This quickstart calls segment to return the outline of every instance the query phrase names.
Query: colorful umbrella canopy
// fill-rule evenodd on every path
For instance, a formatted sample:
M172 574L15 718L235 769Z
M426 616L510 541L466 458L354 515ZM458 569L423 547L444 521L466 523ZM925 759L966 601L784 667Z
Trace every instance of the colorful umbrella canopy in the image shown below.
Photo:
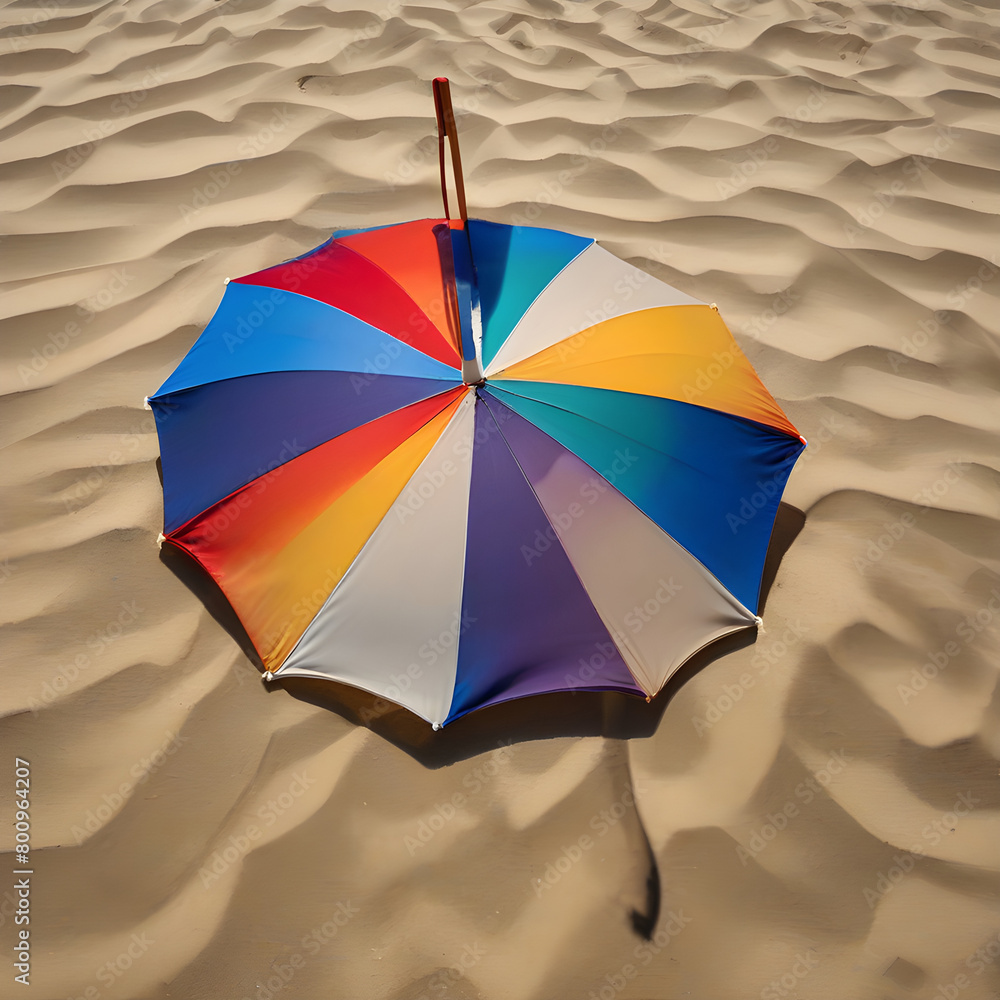
M351 684L404 706L438 727L475 709L528 695L569 690L618 691L651 697L692 653L729 632L755 624L764 559L784 483L805 443L763 385L715 310L623 262L588 239L560 231L468 219L448 80L434 80L443 201L449 216L444 143L449 140L460 216L343 232L304 256L230 282L214 318L169 379L151 399L161 445L166 541L191 555L214 579L235 610L265 667L265 679L314 676Z
M438 219L343 233L299 258L229 282L217 313L177 369L151 399L161 443L166 541L186 551L209 572L233 606L271 677L322 677L353 685L405 706L437 727L477 708L528 695L567 690L613 690L651 697L692 653L726 633L755 624L764 560L782 488L805 443L761 382L716 311L624 262L589 239L545 228Z

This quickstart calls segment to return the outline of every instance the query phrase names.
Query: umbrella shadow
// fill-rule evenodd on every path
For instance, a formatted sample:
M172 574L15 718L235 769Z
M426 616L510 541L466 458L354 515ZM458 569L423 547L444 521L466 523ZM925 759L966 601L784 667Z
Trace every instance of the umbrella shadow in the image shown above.
M687 661L671 678L651 703L619 692L568 691L515 700L480 709L435 732L419 717L370 693L332 681L303 678L275 679L268 687L269 694L281 689L302 701L328 709L357 725L365 726L431 769L444 767L512 743L560 737L601 736L620 740L653 736L671 699L693 676L720 657L754 644L757 632L750 628L719 638ZM265 668L247 633L217 584L192 557L171 544L160 549L160 559L203 603L214 619L227 631L248 658L262 673ZM760 608L762 613L782 559L805 524L805 514L790 505L780 503L762 575Z

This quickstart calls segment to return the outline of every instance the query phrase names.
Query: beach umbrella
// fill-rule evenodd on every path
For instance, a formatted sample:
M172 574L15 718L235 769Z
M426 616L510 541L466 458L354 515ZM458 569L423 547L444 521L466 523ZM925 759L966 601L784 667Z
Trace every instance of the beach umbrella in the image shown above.
M265 679L324 678L353 685L406 707L437 727L476 709L520 697L567 690L618 691L650 698L689 656L722 635L755 625L764 560L785 479L805 444L741 352L717 311L610 254L590 238L551 229L468 219L447 84L435 82L446 215L444 138L451 144L460 215L343 232L301 257L228 282L219 308L193 347L150 401L161 445L166 543L187 552L210 574L233 607L266 668Z

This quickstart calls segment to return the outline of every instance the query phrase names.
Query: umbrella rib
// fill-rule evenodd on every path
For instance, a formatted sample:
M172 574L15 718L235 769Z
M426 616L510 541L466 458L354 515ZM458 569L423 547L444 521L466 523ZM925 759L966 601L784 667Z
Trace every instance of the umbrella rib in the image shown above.
M509 381L538 382L544 381L553 384L575 385L584 388L601 388L616 392L627 391L652 398L668 399L747 421L794 440L802 440L801 435L791 433L783 428L762 420L757 420L740 413L734 413L720 405L712 405L708 403L698 403L671 395L633 390L622 390L596 384L596 379L589 381L560 381L516 375L505 375L506 370L516 365L510 365L492 375L493 379L504 379ZM603 358L560 366L559 374L571 375L575 378L586 378L594 372L606 372L610 366L621 361L640 361L645 360L666 362L675 359L688 359L697 363L702 358L698 355L676 351L664 352L636 351L632 353L623 352L614 358ZM758 381L760 388L773 405L775 411L784 414L777 402L764 385ZM552 348L548 347L516 364L525 364L538 355ZM550 346L557 347L579 334L573 334ZM742 389L744 399L757 400L748 390Z
M273 673L277 677L283 669L285 664L294 654L303 641L306 633L325 608L329 605L348 577L358 564L363 554L368 547L383 521L417 473L426 458L426 454L411 476L407 478L400 488L383 518L376 524L375 528L361 546L340 578L325 599L323 603L303 630L302 634L297 638L280 664ZM462 397L458 397L459 404L449 419L438 438L440 440L460 414ZM421 429L436 418L438 414L431 417L421 425ZM285 676L294 676L290 673Z
M567 561L582 589L593 606L607 632L609 637L622 656L623 661L630 674L634 673L628 666L628 662L622 652L623 645L637 662L646 667L643 657L634 649L625 636L606 622L594 603L593 598L557 531L555 532L557 541L565 556ZM551 524L549 517L537 493L505 435L496 416L490 407L486 398L482 399L490 416L493 420L499 434L546 520ZM642 682L633 675L633 679L643 688Z
M338 241L339 246L381 274L399 290L413 306L414 315L418 314L426 319L427 323L438 333L444 343L450 350L455 351L454 346L450 343L438 324L433 321L427 313L413 298L394 276L387 271L382 265L371 259L353 247ZM384 332L403 343L408 343L390 330L385 328ZM432 356L422 349L411 344L406 344L428 356ZM383 329L370 323L375 329ZM458 351L454 353L459 361ZM336 306L332 308L341 308Z
M706 566L704 562L700 559L678 540L674 536L671 532L661 525L657 526L677 545L691 556L704 570L708 574L717 581L720 587L727 594L730 601L734 603L737 607L750 616L756 618L753 612L736 597L725 583L710 569ZM640 514L649 519L649 515L630 498L619 490L611 483L609 483L609 488L620 494L622 498L634 507ZM709 474L700 469L696 469L683 461L672 456L667 456L680 464L697 472L709 478L715 479L718 477L709 476ZM627 439L635 442L642 447L647 447L652 449L652 446L646 445L627 435L622 434L621 436ZM489 386L489 390L493 392L500 391L511 391L501 388L494 383ZM547 403L542 405L548 405L554 408L563 410L565 412L572 413L574 412L563 407L559 407L554 404ZM511 395L519 396L520 398L524 398L534 402L540 402L527 396L521 396L521 394L511 392ZM536 424L533 424L539 431L549 437L553 437ZM585 462L595 473L596 475L601 476L601 472L589 464ZM592 423L598 423L590 419L579 414L573 414ZM557 439L553 438L561 447L565 447ZM503 404L502 399L497 400ZM660 454L666 454L661 451ZM506 444L506 437L504 439ZM492 411L490 411L492 416ZM494 420L496 419L494 415Z
M344 434L351 432L417 404L454 391L461 386L445 384L443 388L407 403L403 403L383 413L370 418L316 443L288 459L276 468L283 468L295 459L308 454L329 443ZM172 540L169 536L181 533L194 522L256 483L263 477L270 474L272 470L259 471L244 483L232 488L230 492L219 498L189 517L166 534L167 540ZM185 393L208 388L219 383L205 383L188 389L176 390L176 393ZM233 378L252 378L262 374L283 374L279 372L269 372L243 376L234 376ZM164 401L151 397L153 402L163 403ZM409 377L388 375L388 377Z
M495 370L493 366L502 353L507 344L518 330L522 321L532 308L560 276L582 256L588 250L597 245L596 240L592 240L589 245L580 250L577 254L562 267L538 293L524 311L518 321L506 336L492 356L489 364L485 366L487 378L494 378L498 376L506 369L527 360L535 355L530 355L526 358L511 362L505 362L505 368L500 370Z
M554 403L537 399L525 393L518 393L493 381L490 385L491 391L509 392L511 395L565 412L601 427L605 426L590 417ZM614 428L608 428L626 440L634 442L638 446L654 451L667 457L681 465L700 475L713 480L717 478L704 470L694 466L687 462L652 445ZM541 384L558 385L562 383L546 383ZM604 389L599 391L612 392L617 391ZM599 388L597 387L583 386L579 388ZM629 395L645 395L637 393L629 393ZM678 400L669 400L673 402L684 403ZM663 398L650 396L651 399ZM724 416L733 416L723 413Z

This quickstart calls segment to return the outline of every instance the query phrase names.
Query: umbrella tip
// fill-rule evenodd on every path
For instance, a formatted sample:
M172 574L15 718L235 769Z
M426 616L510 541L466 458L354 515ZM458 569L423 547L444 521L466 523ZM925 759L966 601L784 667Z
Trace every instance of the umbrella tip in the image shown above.
M144 395L143 402L143 408L146 410L152 410L149 400L150 397Z
M765 632L763 620L761 616L755 616L754 620L759 634L764 634Z
M274 675L270 670L263 672L262 679L264 682L269 683L274 679Z
M711 303L710 304L710 308L714 311L718 312L719 311L717 303L713 302Z
M162 532L158 534L156 541L158 549L162 547L163 543L165 540L165 536Z
M432 727L433 731L438 731L442 728L441 723L436 722L432 722Z

